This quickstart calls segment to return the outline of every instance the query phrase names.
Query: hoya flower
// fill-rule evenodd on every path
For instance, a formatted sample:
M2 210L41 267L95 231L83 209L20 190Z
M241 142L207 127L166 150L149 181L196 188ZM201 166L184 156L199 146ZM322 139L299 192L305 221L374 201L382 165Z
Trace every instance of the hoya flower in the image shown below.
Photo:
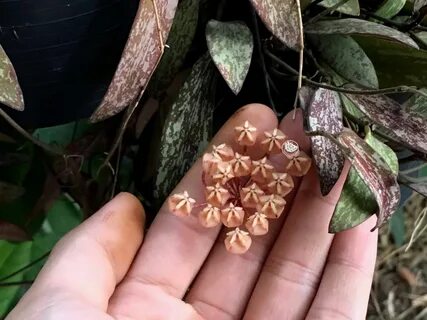
M260 142L259 148L265 151L265 156L260 159L252 159L248 152L248 147L253 146L257 140L257 129L247 121L245 123L235 128L236 140L243 150L238 152L228 145L223 143L212 147L212 151L204 154L202 158L202 168L201 179L204 188L205 199L200 203L196 204L186 191L170 196L168 202L170 211L178 216L189 216L197 208L196 214L201 225L207 228L212 228L222 225L227 228L235 228L228 232L224 241L226 249L231 253L242 254L249 250L252 243L252 236L262 236L269 232L269 219L277 219L283 213L286 203L284 198L294 187L292 176L300 176L306 173L310 167L312 161L304 152L300 151L297 142L288 139L278 128L264 133L265 139ZM286 160L281 168L275 168L267 156L281 151L286 155ZM283 172L277 170L286 168Z

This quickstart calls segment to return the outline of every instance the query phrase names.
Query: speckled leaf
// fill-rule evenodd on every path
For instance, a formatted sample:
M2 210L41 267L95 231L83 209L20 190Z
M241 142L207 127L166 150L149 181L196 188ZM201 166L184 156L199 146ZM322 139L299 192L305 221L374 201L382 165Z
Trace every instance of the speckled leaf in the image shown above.
M211 135L211 130L213 111L214 107L213 102L209 95L213 74L214 66L210 59L209 55L205 55L195 64L191 73L182 88L166 119L162 135L160 146L160 155L158 163L156 180L154 193L157 199L164 199L171 191L194 162L207 145Z
M198 21L199 9L199 0L181 0L178 5L171 29L166 43L168 46L165 50L164 54L150 81L149 90L150 93L154 93L157 97L160 96L167 87L172 81L178 71L181 67L184 60L193 40Z
M360 10L359 1L357 0L350 0L345 3L339 6L336 10L337 11L346 14L355 16L359 16L360 14ZM336 5L343 0L324 0L318 5L328 8L332 7Z
M206 38L209 52L217 68L228 85L234 94L238 94L242 87L249 69L252 57L253 49L253 38L250 29L244 24L240 22L222 22L214 20L210 20L206 27Z
M396 153L387 145L375 137L370 129L367 130L365 137L365 142L368 143L375 152L379 154L383 159L388 166L395 175L398 175L399 170L398 159Z
M335 135L339 133L343 130L341 103L338 93L326 89L321 88L317 89L311 102L308 114L308 120L310 131L325 131ZM313 155L320 178L321 186L321 191L323 195L328 194L335 184L339 177L344 164L344 157L342 152L334 142L322 136L311 137Z
M403 8L405 6L406 0L387 0L383 2L383 3L380 7L376 12L376 16L377 15L384 18L391 18L398 14Z
M418 45L407 35L395 29L376 23L364 20L352 18L346 19L319 21L305 26L304 31L309 34L330 34L353 35L361 35L378 37L399 42L411 47L418 48Z
M386 87L402 85L415 86L422 87L426 86L427 80L427 51L423 50L419 50L402 44L397 42L393 42L382 39L359 36L355 36L354 39L359 43L375 66L381 87Z
M0 45L0 103L12 108L20 111L24 110L24 100L22 92L20 86L18 82L17 76L12 64L8 57L6 53Z
M407 109L425 118L427 118L427 97L420 95L414 95L409 101L407 105L406 104ZM421 89L421 90L427 94L427 89Z
M299 47L299 42L300 36L298 18L298 9L295 0L250 0L258 14L268 29L281 41L287 46L298 51Z
M350 81L366 87L374 88L378 88L378 80L374 66L359 44L349 36L333 35L311 35L310 39L321 58L341 76Z
M418 193L426 197L427 197L427 181L417 181L416 178L411 177L407 175L401 174L399 176L399 181L403 184L407 186Z
M13 201L14 200L18 198L22 195L23 195L25 191L23 187L12 184L5 182L0 181L0 203Z
M141 0L140 4L127 42L113 79L103 100L91 117L91 121L99 121L112 116L118 113L137 99L141 91L145 90L146 86L158 64L163 52L162 46L165 42L172 24L178 0Z
M407 112L398 102L384 95L358 95L346 94L347 97L365 114L373 121L389 132L393 134L393 138L402 143L422 152L427 152L427 118L421 117L414 113Z
M353 156L349 160L357 172L363 179L376 199L379 209L377 214L378 218L376 226L378 227L384 224L396 210L399 204L400 196L400 188L397 182L396 176L381 156L368 144L355 133L348 129L344 129L338 138L341 143L352 151Z
M312 87L308 86L302 86L299 92L299 98L300 108L302 109L306 112L309 108L310 104L312 100L316 90Z

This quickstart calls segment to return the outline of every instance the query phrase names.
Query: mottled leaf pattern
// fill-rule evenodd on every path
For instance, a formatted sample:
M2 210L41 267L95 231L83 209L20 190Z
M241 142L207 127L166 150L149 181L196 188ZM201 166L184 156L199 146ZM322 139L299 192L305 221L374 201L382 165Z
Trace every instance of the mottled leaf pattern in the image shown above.
M3 49L0 44L0 103L12 108L20 111L24 110L24 101L22 92L20 87L18 81L15 71L11 62Z
M316 90L312 87L308 86L302 86L299 92L299 98L300 108L306 111L308 110L311 102L313 98L314 94Z
M378 88L378 80L374 66L359 44L349 36L333 35L322 35L318 36L312 35L309 39L314 44L314 48L323 60L340 75L351 82L359 84L366 87L374 88Z
M165 198L179 181L185 173L208 144L211 134L212 119L214 106L212 101L209 97L209 91L213 75L213 70L214 66L209 56L205 55L195 64L191 73L182 88L177 99L171 108L166 120L162 135L160 146L160 157L158 163L157 174L154 193L157 199L161 199Z
M425 118L427 118L427 97L421 95L415 94L409 101L407 105L407 109ZM427 89L421 89L421 90L427 94Z
M418 49L418 45L407 35L395 29L376 23L364 20L352 18L346 19L319 21L305 26L304 31L310 34L330 34L353 35L367 35L396 41Z
M298 11L295 0L250 0L258 14L268 29L281 41L287 46L298 51L299 47L299 42L300 36L298 18Z
M368 37L357 36L353 38L359 43L375 66L381 87L385 87L401 85L417 86L422 87L427 85L427 51L423 50L418 50L414 48L403 45L401 43L388 41L384 39L375 39Z
M396 153L387 145L375 137L370 129L367 130L365 137L365 142L368 143L375 152L379 154L383 159L389 167L393 173L397 176L399 171L398 159Z
M345 3L339 6L336 10L337 11L346 14L355 16L359 16L360 14L360 10L359 1L357 0L350 0ZM336 5L343 0L324 0L318 5L328 8L332 7Z
M341 103L338 93L326 89L320 88L317 89L311 102L308 114L308 119L310 130L315 131L325 131L335 135L339 133L343 130ZM320 178L321 186L321 191L323 195L328 194L335 184L339 177L344 164L344 157L342 152L336 144L327 138L320 136L311 137L313 155Z
M244 24L240 22L222 22L214 20L210 20L206 27L206 38L209 52L216 66L224 79L232 91L237 95L240 91L242 87L249 69L252 57L253 49L253 38L250 29Z
M397 182L396 175L393 173L388 165L379 154L356 134L351 130L345 128L337 138L341 143L352 151L353 157L349 159L354 168L363 179L371 191L374 195L379 208L378 217L376 227L379 227L385 223L395 211L399 205L400 195L400 188Z
M25 191L23 187L12 184L5 182L0 181L0 203L13 201L14 200L18 198L22 195L23 195Z
M178 71L181 67L194 37L198 21L199 7L199 0L184 0L179 2L178 6L169 35L166 42L168 46L165 50L164 54L150 81L149 89L150 93L152 92L159 97L171 82Z
M145 0L141 1L130 34L114 77L103 100L91 117L91 121L100 121L118 113L137 99L141 91L145 89L162 55L163 51L161 39L165 42L172 24L178 0Z
M383 3L380 7L376 12L376 15L380 16L384 18L391 18L393 17L401 11L405 5L406 1L407 0L387 0L383 2Z
M347 97L364 113L373 121L389 132L393 133L393 138L402 143L422 152L427 152L427 118L420 117L416 114L404 110L404 108L394 100L384 95L360 95L346 94Z

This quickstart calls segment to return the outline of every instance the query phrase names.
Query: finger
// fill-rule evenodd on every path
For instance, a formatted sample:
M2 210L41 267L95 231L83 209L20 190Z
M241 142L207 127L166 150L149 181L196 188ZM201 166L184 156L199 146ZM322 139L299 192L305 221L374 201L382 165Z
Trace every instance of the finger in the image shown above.
M328 225L339 197L348 168L346 166L336 186L326 198L321 195L318 177L313 166L303 179L283 228L266 261L246 311L245 319L258 319L263 317L270 319L280 319L284 313L291 319L303 319L306 314L317 289L333 237L328 231Z
M279 220L271 221L268 234L264 236L254 238L250 249L245 255L232 255L224 248L224 240L227 230L223 230L191 288L185 300L193 305L200 315L207 319L236 319L241 318L266 257L280 230L290 205L288 205ZM307 150L308 145L302 129L302 113L298 111L296 121L282 121L279 127L288 137L296 141ZM284 156L271 157L278 171L283 170ZM291 204L296 192L292 192L285 198L288 204ZM298 189L299 179L295 179L295 189ZM293 112L287 116L293 116Z
M14 311L22 316L17 319L29 319L33 316L27 313L33 311L34 301L39 306L54 304L56 299L72 298L101 310L107 310L108 302L117 284L121 281L129 268L134 257L142 241L143 235L143 226L145 218L143 209L138 199L129 194L121 193L81 225L66 235L55 247L35 282ZM39 301L43 298L47 301Z
M354 228L336 235L333 241L321 282L316 296L306 319L365 319L374 270L376 257L377 241L378 236L377 231L371 233L370 230L375 224L375 216L362 224Z
M206 229L200 225L197 218L197 210L188 218L178 218L169 212L167 205L163 205L155 220L149 230L144 244L138 254L134 264L124 282L119 288L111 304L111 313L124 313L135 317L142 309L150 307L151 301L156 300L156 295L161 295L165 293L174 297L182 298L207 256L212 247L221 227ZM261 131L269 130L277 126L277 121L273 112L265 106L257 104L253 104L242 108L233 115L221 129L212 141L213 144L226 143L239 149L234 140L234 128L247 120ZM199 203L204 202L204 189L201 179L201 160L199 159L182 180L176 188L173 193L180 192L187 190L192 197ZM126 301L129 296L135 294L144 298L133 306L127 305L126 310L121 309L122 301ZM256 148L249 148L252 156L258 158L263 155ZM150 290L149 298L145 295Z

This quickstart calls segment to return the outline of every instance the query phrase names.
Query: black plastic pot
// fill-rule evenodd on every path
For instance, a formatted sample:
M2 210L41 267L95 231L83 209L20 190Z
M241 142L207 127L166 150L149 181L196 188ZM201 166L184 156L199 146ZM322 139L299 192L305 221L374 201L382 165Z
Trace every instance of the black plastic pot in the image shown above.
M25 125L38 126L57 124L89 116L101 100L113 76L130 29L138 4L138 0L0 0L0 43L8 54L16 70L24 94L25 104L25 112L9 112L13 117Z

